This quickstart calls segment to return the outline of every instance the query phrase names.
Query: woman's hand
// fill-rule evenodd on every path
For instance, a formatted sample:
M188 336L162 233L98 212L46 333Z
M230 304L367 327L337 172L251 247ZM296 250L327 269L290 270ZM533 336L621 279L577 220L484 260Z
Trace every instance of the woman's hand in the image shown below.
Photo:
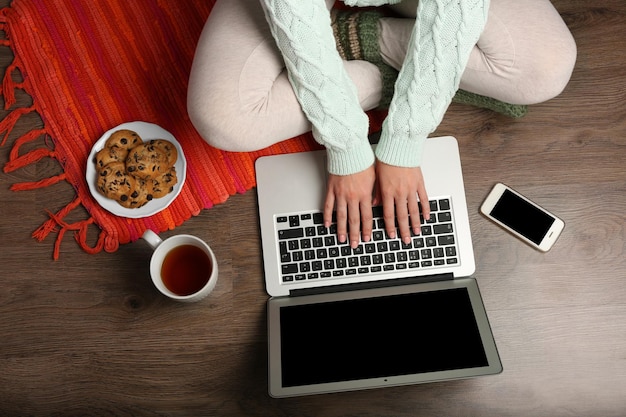
M420 234L421 228L420 215L418 201L424 202L421 206L424 219L430 219L430 206L424 183L424 179L420 167L409 168L393 166L377 161L376 168L377 179L375 205L382 203L386 232L393 239L396 235L395 221L397 220L400 236L403 242L409 243L411 238L411 227L414 234Z
M376 174L376 169L372 166L365 170L351 175L341 176L329 174L326 199L324 207L324 226L329 227L332 221L332 212L336 210L337 233L339 242L344 243L348 237L351 248L357 247L360 241L360 233L364 242L370 241L373 223L372 210L372 198Z

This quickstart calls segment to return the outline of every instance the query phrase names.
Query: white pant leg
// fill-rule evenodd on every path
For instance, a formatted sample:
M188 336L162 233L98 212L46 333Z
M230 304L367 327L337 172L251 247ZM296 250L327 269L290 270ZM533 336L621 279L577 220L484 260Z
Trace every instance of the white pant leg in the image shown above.
M547 100L560 94L570 80L576 58L576 47L573 37L558 13L549 0L491 0L486 27L470 56L466 69L461 79L460 88L472 92L514 104L533 104ZM408 39L413 25L410 20L389 18L381 20L381 52L386 62L398 69L403 61L408 43ZM401 3L391 7L399 13L414 18L418 0L406 0Z
M190 119L201 136L210 144L221 149L233 151L248 151L260 149L311 130L311 125L303 113L289 82L282 57L276 46L258 0L218 0L209 16L199 40L190 75L187 105ZM351 61L345 63L347 72L356 85L362 107L367 110L376 107L380 99L382 89L379 70L375 65L362 61ZM334 0L326 0L330 8Z

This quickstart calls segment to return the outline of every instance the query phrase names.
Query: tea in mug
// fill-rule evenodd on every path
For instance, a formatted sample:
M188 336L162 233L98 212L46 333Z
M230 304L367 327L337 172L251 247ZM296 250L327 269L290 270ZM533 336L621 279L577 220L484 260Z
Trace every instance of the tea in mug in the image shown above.
M165 256L161 268L161 274L162 280L167 289L173 293L180 296L185 296L193 294L202 289L207 283L211 275L212 269L211 259L202 248L192 245L182 245L174 248Z

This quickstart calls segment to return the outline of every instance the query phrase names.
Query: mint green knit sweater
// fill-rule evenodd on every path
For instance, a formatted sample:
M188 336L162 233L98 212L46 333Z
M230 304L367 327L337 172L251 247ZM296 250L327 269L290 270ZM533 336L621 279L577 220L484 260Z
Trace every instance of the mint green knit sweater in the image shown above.
M362 171L372 165L376 156L382 162L396 166L413 167L420 166L424 139L436 129L459 86L460 79L470 54L486 23L489 0L420 0L409 49L395 85L395 90L383 128L375 157L368 141L368 119L359 103L356 88L346 73L342 60L337 52L328 11L324 0L261 0L273 36L284 58L292 86L303 110L312 124L314 138L327 148L329 173L340 175L347 175ZM400 2L400 0L343 0L349 6L375 6Z

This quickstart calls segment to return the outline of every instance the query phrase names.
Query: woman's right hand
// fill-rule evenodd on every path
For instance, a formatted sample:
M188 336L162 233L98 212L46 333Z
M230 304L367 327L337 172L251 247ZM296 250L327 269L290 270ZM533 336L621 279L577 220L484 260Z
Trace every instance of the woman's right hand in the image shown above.
M333 219L333 211L336 211L337 234L339 242L344 243L348 238L351 248L357 247L361 239L365 242L369 241L371 237L373 221L372 208L372 199L376 173L373 165L364 171L344 176L329 174L327 186L327 191L324 209L324 221L325 227L329 227Z

